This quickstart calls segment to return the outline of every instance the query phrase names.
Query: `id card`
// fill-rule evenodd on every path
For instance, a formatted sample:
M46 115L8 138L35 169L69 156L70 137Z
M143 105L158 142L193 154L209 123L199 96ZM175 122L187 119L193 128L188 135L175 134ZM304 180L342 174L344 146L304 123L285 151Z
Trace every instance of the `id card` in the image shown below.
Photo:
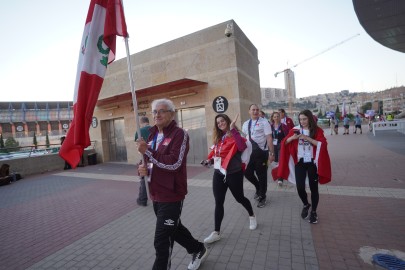
M277 145L278 141L278 139L273 139L273 145Z
M218 169L218 171L221 167L221 157L214 157L214 169Z

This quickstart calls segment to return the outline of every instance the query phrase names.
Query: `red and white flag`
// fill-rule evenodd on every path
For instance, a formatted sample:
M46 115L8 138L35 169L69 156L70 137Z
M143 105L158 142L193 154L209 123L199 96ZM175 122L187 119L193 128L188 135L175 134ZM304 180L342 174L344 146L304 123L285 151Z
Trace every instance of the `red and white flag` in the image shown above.
M342 111L341 116L342 118L346 116L347 114L345 102L343 102L342 107Z
M90 145L90 141L89 130L95 106L101 89L108 64L115 60L116 35L127 37L128 35L121 0L91 0L83 35L80 49L73 104L74 117L66 137L58 154L74 168L79 164L84 149Z

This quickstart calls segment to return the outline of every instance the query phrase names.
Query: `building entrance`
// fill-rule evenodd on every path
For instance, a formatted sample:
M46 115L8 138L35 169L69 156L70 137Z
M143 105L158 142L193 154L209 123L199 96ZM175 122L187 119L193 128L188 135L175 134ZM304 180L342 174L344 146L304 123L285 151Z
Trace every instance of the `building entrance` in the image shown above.
M110 120L102 121L102 125L104 126L105 134L107 134L107 142L109 154L109 161L127 161L127 154L124 134L125 134L124 118L119 118Z
M177 110L177 121L179 126L186 130L189 136L190 140L190 147L187 158L187 163L199 164L202 160L206 159L208 154L207 143L206 121L205 114L205 107L198 107L196 108L190 108Z

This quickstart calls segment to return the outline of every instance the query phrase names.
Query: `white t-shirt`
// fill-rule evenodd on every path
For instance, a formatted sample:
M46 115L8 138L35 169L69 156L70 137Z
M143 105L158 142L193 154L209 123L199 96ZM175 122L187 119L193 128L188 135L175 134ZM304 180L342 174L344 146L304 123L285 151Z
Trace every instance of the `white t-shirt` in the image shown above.
M302 139L298 139L298 150L297 157L298 155L298 160L305 157L305 154L306 152L309 157L313 158L312 144L308 141L306 141ZM306 130L300 129L300 132L305 135L308 136L309 136L309 130Z
M258 119L254 120L250 119L245 122L244 123L242 127L242 131L245 135L246 133L246 137L249 141L249 133L248 128L250 120L251 122L251 136L252 140L256 142L262 150L268 150L267 139L266 140L267 135L272 134L272 129L269 123L266 119L259 117Z

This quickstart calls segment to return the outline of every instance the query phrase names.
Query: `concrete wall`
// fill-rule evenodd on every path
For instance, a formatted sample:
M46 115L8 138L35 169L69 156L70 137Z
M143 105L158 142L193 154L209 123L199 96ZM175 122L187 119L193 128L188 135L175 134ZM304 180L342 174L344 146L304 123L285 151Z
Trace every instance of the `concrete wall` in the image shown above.
M54 154L49 154L31 157L22 158L6 160L1 160L0 165L5 163L10 165L11 171L20 173L24 177L30 175L45 173L46 172L63 170L64 166L64 160L56 153ZM87 158L88 154L96 152L93 150L85 150L84 155L84 164L88 166Z

